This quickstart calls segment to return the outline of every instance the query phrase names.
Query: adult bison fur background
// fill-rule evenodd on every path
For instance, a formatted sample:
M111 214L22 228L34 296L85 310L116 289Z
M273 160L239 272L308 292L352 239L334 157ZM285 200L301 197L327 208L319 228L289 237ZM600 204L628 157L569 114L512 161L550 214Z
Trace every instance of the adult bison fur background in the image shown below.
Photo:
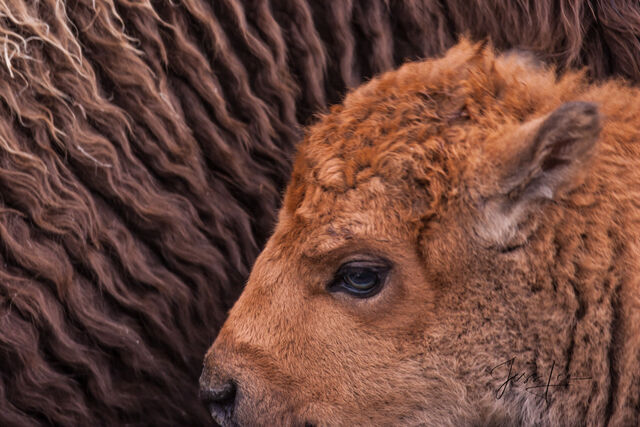
M490 37L498 47L530 49L562 68L589 65L592 78L613 74L639 80L639 7L633 2L532 2L528 8L516 1L353 1L217 0L213 1L42 0L38 2L9 0L0 4L0 425L204 424L210 417L195 399L203 354L242 287L248 271L271 228L300 126L311 121L314 113L341 99L345 90L408 59L440 54L465 31L475 38Z

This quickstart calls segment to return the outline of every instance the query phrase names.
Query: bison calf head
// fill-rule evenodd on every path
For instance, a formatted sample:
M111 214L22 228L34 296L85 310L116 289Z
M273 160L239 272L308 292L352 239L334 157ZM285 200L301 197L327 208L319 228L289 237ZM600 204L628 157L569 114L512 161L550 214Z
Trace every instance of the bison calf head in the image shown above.
M577 101L591 98L581 76L572 74L558 80L552 71L531 67L521 57L496 57L491 50L463 42L441 59L406 65L359 88L310 129L300 148L275 232L257 260L246 287L206 357L200 391L214 418L223 425L368 425L409 424L452 425L549 421L578 410L575 402L588 399L595 378L588 362L575 356L584 342L573 342L581 304L575 284L576 240L584 230L581 214L570 198L581 197L601 132L597 104ZM587 384L556 388L543 394L548 372L557 383L557 374L584 378Z

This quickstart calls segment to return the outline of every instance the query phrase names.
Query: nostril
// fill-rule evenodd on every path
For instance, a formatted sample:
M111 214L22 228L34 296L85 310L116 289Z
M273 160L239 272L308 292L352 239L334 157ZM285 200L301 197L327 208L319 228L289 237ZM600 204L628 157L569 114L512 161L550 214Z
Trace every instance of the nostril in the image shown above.
M226 383L203 388L200 391L200 399L207 408L216 422L221 425L226 425L232 418L235 405L236 389L235 382L229 381Z

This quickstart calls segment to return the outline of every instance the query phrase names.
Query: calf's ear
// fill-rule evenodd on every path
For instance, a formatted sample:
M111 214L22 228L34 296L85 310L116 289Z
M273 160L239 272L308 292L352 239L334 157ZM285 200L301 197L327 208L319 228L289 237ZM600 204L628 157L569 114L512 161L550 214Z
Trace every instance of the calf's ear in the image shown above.
M596 104L588 102L567 102L546 116L525 123L502 141L501 148L505 150L498 155L498 194L489 197L485 209L486 228L483 233L494 240L505 241L513 232L518 223L530 208L544 199L555 199L560 191L569 189L578 183L581 170L592 154L601 129L601 119Z
M600 115L595 104L587 102L570 102L564 104L545 117L524 124L518 133L524 138L524 144L508 161L502 180L502 186L510 200L517 203L539 198L553 198L557 191L570 184L583 163L590 157L601 130Z

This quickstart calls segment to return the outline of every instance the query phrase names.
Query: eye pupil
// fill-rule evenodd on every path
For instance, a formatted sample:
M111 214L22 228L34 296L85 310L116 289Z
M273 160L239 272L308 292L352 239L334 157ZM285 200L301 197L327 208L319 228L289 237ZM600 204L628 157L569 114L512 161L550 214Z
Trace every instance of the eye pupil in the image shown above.
M362 269L346 273L345 276L345 280L347 284L359 290L367 290L373 287L377 284L378 279L377 275L374 271L370 270L366 270Z
M331 292L343 292L357 298L369 298L377 294L382 288L386 280L390 267L389 263L380 259L379 261L353 261L342 265L335 274L334 278L329 284L327 289Z

